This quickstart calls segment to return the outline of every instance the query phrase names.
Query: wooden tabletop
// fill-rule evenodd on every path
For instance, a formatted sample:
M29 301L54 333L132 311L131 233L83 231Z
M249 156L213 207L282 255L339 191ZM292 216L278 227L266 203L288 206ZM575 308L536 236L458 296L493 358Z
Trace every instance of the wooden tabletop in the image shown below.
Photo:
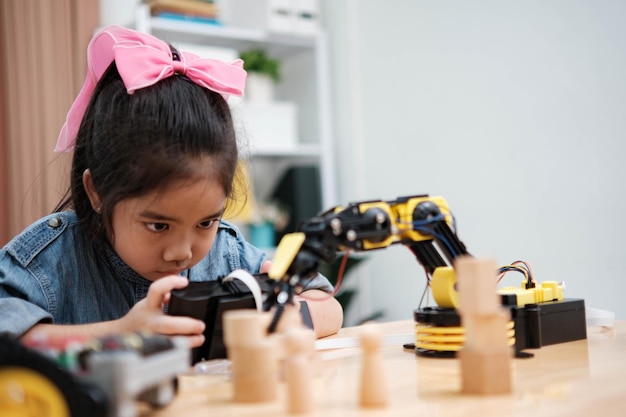
M386 336L381 352L390 391L389 406L381 409L360 408L358 397L361 349L356 347L319 350L320 361L314 383L315 410L309 415L321 416L426 417L481 416L513 417L560 416L626 416L626 322L619 320L613 328L589 327L587 340L564 343L527 351L535 355L530 359L512 359L512 378L513 390L511 394L491 396L475 396L460 394L460 365L457 359L430 358L418 356L404 349L399 341L414 332L414 324L411 320L377 324ZM178 416L182 417L231 416L269 417L286 416L285 386L281 383L279 399L270 403L240 404L232 402L232 386L227 372L208 375L189 374L180 376L180 391L175 400L164 409L144 412L145 416ZM359 328L345 328L331 338L349 346Z

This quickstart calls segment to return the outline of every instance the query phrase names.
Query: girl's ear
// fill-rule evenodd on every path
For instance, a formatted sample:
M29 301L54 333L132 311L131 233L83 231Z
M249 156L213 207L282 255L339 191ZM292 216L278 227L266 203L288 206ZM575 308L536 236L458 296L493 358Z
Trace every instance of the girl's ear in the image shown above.
M101 201L99 196L95 189L92 177L89 169L86 169L83 173L82 179L85 190L90 201L91 205L95 212L100 213L101 211Z

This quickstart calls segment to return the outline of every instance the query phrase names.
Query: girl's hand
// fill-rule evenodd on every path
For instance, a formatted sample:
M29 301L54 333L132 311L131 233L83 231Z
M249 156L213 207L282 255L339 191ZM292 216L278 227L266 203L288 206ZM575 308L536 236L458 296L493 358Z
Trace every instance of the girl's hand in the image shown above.
M125 316L120 319L120 324L122 332L130 332L144 330L166 335L181 335L187 337L190 347L196 347L204 344L204 334L205 324L200 320L188 317L166 315L163 311L163 306L169 302L172 290L183 288L188 285L188 279L180 276L169 276L157 280L150 285L146 298L138 302Z

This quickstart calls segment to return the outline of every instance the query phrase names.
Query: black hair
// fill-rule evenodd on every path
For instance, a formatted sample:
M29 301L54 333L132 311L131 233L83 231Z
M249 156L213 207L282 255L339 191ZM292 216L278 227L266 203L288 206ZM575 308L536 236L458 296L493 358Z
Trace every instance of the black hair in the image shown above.
M54 211L73 209L87 235L97 239L91 243L110 241L114 236L111 225L113 209L118 202L128 198L142 196L181 180L210 177L222 184L226 197L231 197L233 180L238 160L237 142L229 107L222 95L197 85L184 76L175 75L160 81L152 86L137 90L128 95L114 61L105 72L95 89L78 131L71 170L70 188ZM90 170L95 189L101 201L98 213L93 209L83 184L83 174L86 169Z

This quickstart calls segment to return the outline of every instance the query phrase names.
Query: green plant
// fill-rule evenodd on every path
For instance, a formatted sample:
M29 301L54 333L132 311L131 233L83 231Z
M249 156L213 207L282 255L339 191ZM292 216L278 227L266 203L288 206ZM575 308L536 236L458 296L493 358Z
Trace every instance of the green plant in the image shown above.
M341 305L345 313L348 310L358 293L358 289L346 288L344 285L347 279L350 275L349 272L358 265L367 259L368 257L352 255L348 255L344 269L340 288L335 297ZM332 284L336 286L344 256L343 254L339 254L332 263L328 263L322 262L319 269L320 273L327 277ZM356 325L369 321L378 319L384 316L383 310L378 310L368 316L358 319Z
M250 73L254 73L254 72L268 75L276 82L280 81L280 65L279 60L269 57L265 50L258 48L253 48L240 53L239 57L243 60L245 70Z

